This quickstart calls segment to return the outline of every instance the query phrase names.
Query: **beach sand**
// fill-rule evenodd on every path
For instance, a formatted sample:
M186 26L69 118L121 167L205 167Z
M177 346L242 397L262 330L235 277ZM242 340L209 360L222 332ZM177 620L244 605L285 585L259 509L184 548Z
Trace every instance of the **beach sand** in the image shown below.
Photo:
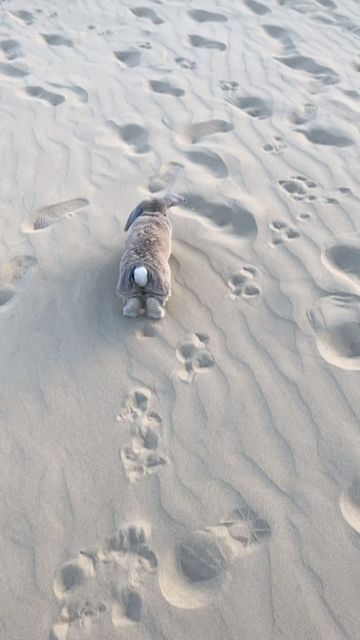
M72 2L1 1L0 78L1 143L0 282L0 494L0 638L8 640L359 640L360 546L360 244L359 203L360 8L357 0L264 0L152 1L76 0ZM189 202L168 212L173 223L172 290L163 321L124 318L115 289L127 215L143 198L172 192L185 196Z

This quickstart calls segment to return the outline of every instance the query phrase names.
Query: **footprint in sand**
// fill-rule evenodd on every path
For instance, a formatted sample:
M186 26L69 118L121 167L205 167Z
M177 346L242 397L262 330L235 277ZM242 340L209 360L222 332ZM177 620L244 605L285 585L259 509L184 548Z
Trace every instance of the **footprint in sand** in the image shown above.
M222 42L206 38L201 36L197 34L190 34L188 37L190 43L193 47L198 48L213 49L222 52L226 50L227 46Z
M196 9L188 11L188 13L192 19L200 23L211 22L215 22L219 23L223 22L227 22L227 17L219 13L215 13L204 10Z
M308 319L315 333L317 347L320 354L327 362L340 368L348 370L360 370L360 297L355 295L342 293L334 295L330 295L322 298L308 311Z
M233 92L231 96L227 98L227 102L232 105L238 108L249 116L253 118L260 119L265 119L271 117L272 113L272 107L270 103L257 96L240 96Z
M141 126L134 123L132 123L121 126L113 121L107 123L110 128L116 132L119 137L126 145L130 150L137 154L143 154L149 152L151 149L148 143L149 134L147 130Z
M166 81L160 81L154 80L149 82L150 89L156 93L162 94L175 97L182 97L185 93L183 90L172 85Z
M176 64L182 68L185 69L193 70L197 68L197 66L196 62L189 59L185 57L176 57L175 60Z
M137 389L132 392L126 397L121 410L117 417L118 421L130 429L131 436L131 440L129 444L121 448L120 452L120 456L127 478L130 482L134 482L159 471L159 467L166 464L167 460L162 450L162 419L160 415L151 410L151 392L147 389Z
M44 207L36 211L22 224L21 228L24 233L33 233L47 228L74 214L83 208L89 205L89 201L83 197L56 203Z
M146 19L151 21L153 24L158 25L163 24L164 21L159 17L153 9L146 7L135 7L130 9L131 12L137 17Z
M58 34L42 34L42 36L48 45L53 46L58 46L73 47L73 42L69 39Z
M138 66L140 61L141 55L136 49L128 49L130 50L115 51L114 54L117 60L127 67L132 68Z
M218 154L205 148L201 150L192 151L185 153L185 156L194 164L199 166L204 169L212 176L217 179L222 179L228 177L228 170L226 165L222 159Z
M235 81L232 81L220 80L218 84L221 90L226 93L231 92L235 92L238 87L239 87L239 83Z
M273 248L278 246L285 242L295 240L300 237L300 233L293 227L287 225L284 221L278 220L274 220L269 224L269 228L274 232L274 234L269 244Z
M336 244L333 243L322 251L321 258L323 263L328 270L332 272L348 284L353 285L360 292L360 233L342 235L336 239Z
M339 503L341 512L347 524L353 528L356 532L360 533L360 478L355 478L349 488L342 492Z
M10 40L6 40L0 41L0 50L3 52L7 59L12 60L17 58L21 56L22 54L20 45L17 41L9 39Z
M352 146L354 143L352 139L338 131L334 129L328 128L313 127L306 129L294 129L298 132L304 136L312 143L317 145L328 146L333 146L341 148L346 147Z
M209 222L213 226L226 230L230 233L243 238L255 238L258 231L256 222L253 214L243 207L238 201L234 200L226 204L222 202L211 202L199 195L192 193L187 194L183 194L186 199L188 204L187 209L194 212L204 220Z
M277 181L280 188L295 201L299 201L303 200L307 202L311 202L316 200L317 196L309 191L310 190L317 189L319 185L316 181L310 179L303 176L292 176L290 179Z
M65 89L72 92L73 93L78 97L80 102L81 102L87 105L89 96L87 91L81 87L77 85L64 85L52 82L47 83L53 87L58 88Z
M179 136L179 139L186 144L194 144L212 135L220 133L226 133L233 130L233 125L226 121L219 119L211 119L209 120L195 123L184 129Z
M181 364L181 368L178 372L178 376L183 382L191 383L197 373L204 372L213 367L215 363L213 357L208 348L209 337L205 335L196 333L190 336L187 340L178 344L176 351L176 357Z
M36 260L33 256L21 255L19 256L14 256L0 266L0 309L1 309L13 300L17 292L18 288L26 273L36 264Z
M251 265L244 265L239 272L230 276L227 281L227 284L230 290L230 298L236 302L241 297L245 299L252 299L257 297L261 294L261 290L254 279L258 273L256 268Z
M50 640L66 640L70 638L103 637L111 636L114 629L130 627L140 623L142 618L142 604L141 587L157 569L157 557L148 545L150 534L150 526L145 522L137 522L120 529L118 533L106 541L100 548L89 551L81 551L78 557L64 564L55 579L53 589L61 607L57 621L53 625L50 635Z
M29 86L25 88L25 92L32 98L37 98L40 100L44 101L52 106L56 107L57 106L65 101L65 97L60 94L51 93L47 91L41 87L37 86Z
M0 63L0 73L7 76L14 78L23 78L30 74L29 73L26 69L14 66L14 65L7 63Z
M270 9L265 5L261 3L254 0L245 0L245 5L254 13L258 15L264 15L270 12Z
M262 148L266 153L274 154L275 155L284 153L284 152L287 147L287 146L283 139L279 136L274 136L271 141L271 143L269 143L265 144Z
M236 509L229 518L216 525L192 532L175 546L167 551L161 559L159 575L159 583L162 594L169 603L176 607L184 609L196 609L208 605L216 596L219 592L227 574L227 568L240 560L246 554L254 552L270 540L271 533L267 521L260 519L249 507L245 506L240 509Z
M304 72L310 75L321 82L322 85L331 85L336 84L339 80L338 74L333 69L319 64L311 58L295 53L293 54L274 58L275 60L293 70Z
M34 24L33 23L35 19L34 15L30 12L25 10L13 10L15 11L10 11L10 14L22 22L29 26L29 25Z
M148 190L152 193L156 193L163 190L168 188L173 185L176 179L179 172L183 167L183 165L179 163L174 161L170 161L162 165L158 173L150 177L148 183Z

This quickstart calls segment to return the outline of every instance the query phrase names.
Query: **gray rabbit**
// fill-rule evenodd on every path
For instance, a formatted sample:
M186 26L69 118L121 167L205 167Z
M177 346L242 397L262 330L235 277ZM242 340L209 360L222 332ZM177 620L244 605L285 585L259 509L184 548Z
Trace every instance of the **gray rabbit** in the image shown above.
M171 292L171 274L168 261L171 254L171 242L172 226L167 214L167 209L176 205L185 204L185 199L177 195L168 195L162 198L155 198L142 201L130 214L125 227L125 231L130 230L121 257L119 279L116 293L123 299L123 315L130 317L137 317L145 303L147 315L152 318L158 319L164 316L164 305Z

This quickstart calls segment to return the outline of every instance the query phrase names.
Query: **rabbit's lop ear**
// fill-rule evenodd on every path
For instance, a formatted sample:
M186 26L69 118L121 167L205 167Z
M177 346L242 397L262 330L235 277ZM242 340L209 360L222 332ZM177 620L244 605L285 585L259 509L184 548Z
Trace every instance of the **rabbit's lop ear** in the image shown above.
M126 223L124 230L127 231L133 223L135 220L137 218L143 213L145 205L145 201L142 201L130 214Z

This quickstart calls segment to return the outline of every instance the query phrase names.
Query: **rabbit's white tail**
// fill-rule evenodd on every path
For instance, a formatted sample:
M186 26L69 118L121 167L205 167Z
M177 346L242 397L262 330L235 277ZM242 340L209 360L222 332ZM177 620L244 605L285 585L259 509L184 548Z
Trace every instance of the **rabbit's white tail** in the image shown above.
M148 281L148 274L147 269L143 266L139 266L141 267L136 267L134 271L134 277L135 283L142 287L145 287Z

